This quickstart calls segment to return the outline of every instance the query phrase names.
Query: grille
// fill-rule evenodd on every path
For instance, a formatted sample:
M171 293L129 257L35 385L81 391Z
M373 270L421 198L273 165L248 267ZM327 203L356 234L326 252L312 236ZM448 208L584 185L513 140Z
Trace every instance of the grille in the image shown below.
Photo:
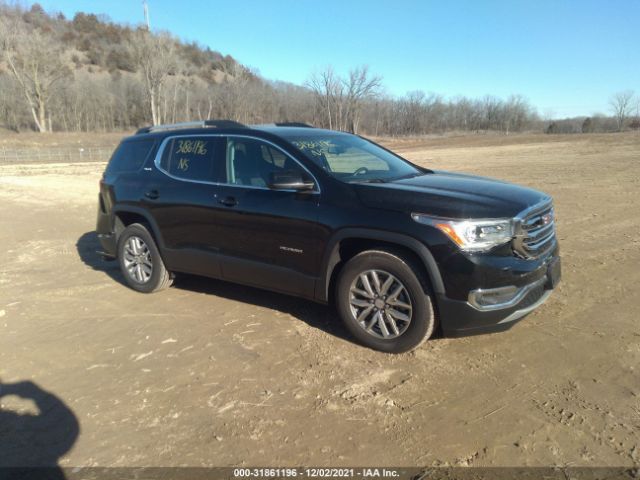
M520 256L524 258L536 258L550 250L555 243L555 218L553 206L551 202L545 202L545 203L525 211L517 228L516 236L513 242L514 251Z

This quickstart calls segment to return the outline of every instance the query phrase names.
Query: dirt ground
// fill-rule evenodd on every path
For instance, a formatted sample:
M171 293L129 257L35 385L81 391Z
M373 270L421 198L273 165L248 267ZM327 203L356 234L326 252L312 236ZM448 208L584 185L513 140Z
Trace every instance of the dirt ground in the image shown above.
M383 140L387 145L422 165L491 176L542 189L555 197L564 273L562 284L546 304L505 333L429 341L415 352L394 356L371 351L353 343L331 309L302 300L197 277L181 277L173 289L143 296L125 287L115 263L103 263L94 252L99 248L93 232L101 164L0 166L0 367L2 414L0 464L58 461L63 466L397 465L458 465L489 466L564 465L632 466L640 464L640 153L639 134L558 136L489 136Z

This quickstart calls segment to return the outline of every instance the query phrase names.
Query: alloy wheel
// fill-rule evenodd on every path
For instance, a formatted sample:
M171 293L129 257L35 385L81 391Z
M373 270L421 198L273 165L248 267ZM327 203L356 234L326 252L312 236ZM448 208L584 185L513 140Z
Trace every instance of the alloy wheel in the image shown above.
M142 238L135 236L131 236L126 241L124 247L124 253L123 257L125 269L131 279L139 283L145 283L149 281L153 272L153 265L151 257L151 253L147 245Z
M388 272L381 270L368 270L359 274L353 281L350 288L349 299L351 313L356 321L366 332L375 337L387 340L399 337L407 330L412 318L413 305L409 294L403 283L396 277Z

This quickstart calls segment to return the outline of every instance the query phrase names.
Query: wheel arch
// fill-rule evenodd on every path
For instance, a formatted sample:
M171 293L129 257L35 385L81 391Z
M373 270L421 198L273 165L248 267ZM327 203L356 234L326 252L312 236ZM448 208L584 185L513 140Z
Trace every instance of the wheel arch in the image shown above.
M114 208L113 212L114 218L114 232L116 236L116 241L124 229L128 226L134 223L142 223L148 226L151 234L156 242L162 255L164 248L164 243L157 224L149 212L141 208L133 206L123 206Z
M360 228L348 228L339 231L331 238L327 245L322 263L322 270L323 274L316 288L316 297L319 302L329 302L332 294L332 286L342 266L351 258L362 251L375 248L386 248L399 250L409 254L415 261L418 267L422 269L425 276L430 283L429 287L437 294L444 294L444 284L434 257L426 246L414 238L403 234Z

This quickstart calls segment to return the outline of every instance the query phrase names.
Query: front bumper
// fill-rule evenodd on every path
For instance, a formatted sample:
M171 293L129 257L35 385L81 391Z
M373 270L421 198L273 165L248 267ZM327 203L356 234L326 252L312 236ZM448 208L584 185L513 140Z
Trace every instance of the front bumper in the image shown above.
M548 298L560 280L560 256L551 256L535 272L531 272L528 282L518 287L522 294L514 297L515 301L488 307L484 307L475 302L474 292L471 292L467 301L452 299L444 295L439 295L437 299L441 328L446 336L461 336L505 330L509 328L517 321L543 304ZM483 292L479 288L476 292Z

